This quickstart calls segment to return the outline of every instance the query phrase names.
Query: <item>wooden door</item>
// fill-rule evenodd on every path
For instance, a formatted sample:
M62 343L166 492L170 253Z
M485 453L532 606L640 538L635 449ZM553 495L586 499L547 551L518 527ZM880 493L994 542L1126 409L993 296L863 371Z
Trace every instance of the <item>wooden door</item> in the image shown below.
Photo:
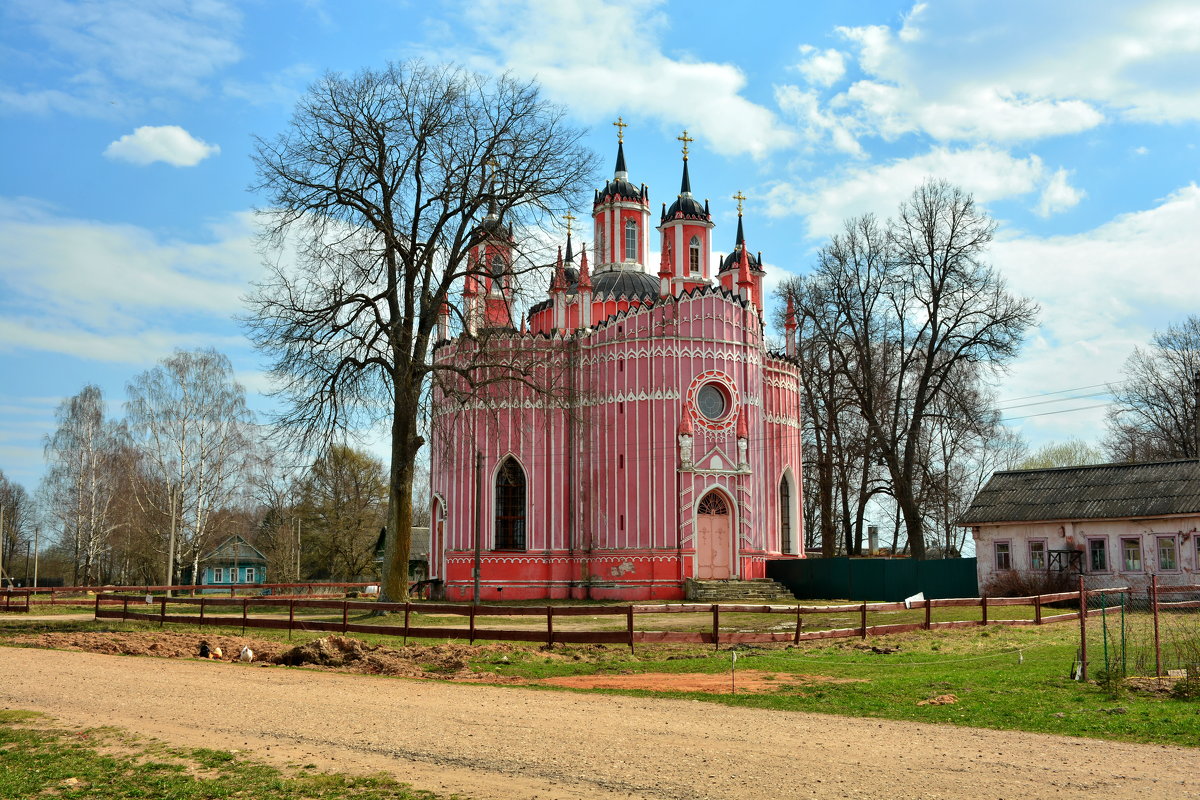
M731 514L723 496L717 492L711 492L701 500L697 513L696 523L697 527L696 543L697 553L697 565L696 578L701 579L727 579L733 577L732 560Z

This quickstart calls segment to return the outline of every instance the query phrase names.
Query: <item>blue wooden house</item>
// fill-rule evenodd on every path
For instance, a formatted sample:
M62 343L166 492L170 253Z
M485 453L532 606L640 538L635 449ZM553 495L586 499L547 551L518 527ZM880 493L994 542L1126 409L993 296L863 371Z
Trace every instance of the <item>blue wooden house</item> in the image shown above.
M227 588L236 585L265 583L267 578L267 559L260 551L240 536L235 535L228 538L200 561L201 573L200 585Z

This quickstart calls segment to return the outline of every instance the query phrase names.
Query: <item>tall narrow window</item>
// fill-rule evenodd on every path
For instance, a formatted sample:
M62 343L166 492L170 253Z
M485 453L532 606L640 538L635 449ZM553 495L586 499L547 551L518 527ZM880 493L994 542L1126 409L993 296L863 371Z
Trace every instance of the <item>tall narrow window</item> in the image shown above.
M224 580L224 570L221 568L213 568L213 583L222 583Z
M1042 570L1046 569L1046 542L1042 540L1033 540L1028 543L1029 551L1029 566L1031 570Z
M493 256L491 263L491 270L494 281L500 283L501 287L505 287L506 268L503 258L498 254Z
M625 255L624 257L626 261L637 261L638 251L638 229L635 220L627 220L625 227Z
M496 477L495 528L495 550L524 550L526 546L525 534L526 480L523 469L513 457L507 457L501 465Z
M245 580L247 583L251 583L255 582L255 569L251 567L245 568Z
M786 474L781 479L779 491L780 509L781 552L788 553L792 550L790 487Z
M1123 571L1128 572L1142 572L1141 540L1133 538L1121 539L1122 554L1123 558Z
M1007 540L994 542L995 566L995 570L1008 570L1012 568L1011 563L1011 553L1010 544Z
M1108 571L1107 557L1107 541L1104 539L1091 539L1088 544L1089 546L1089 567L1091 572L1104 572Z
M699 274L700 270L700 242L698 238L693 236L690 243L689 250L689 269L691 274Z
M1158 567L1160 571L1172 571L1178 569L1177 557L1176 540L1174 536L1162 537L1157 540L1158 558Z

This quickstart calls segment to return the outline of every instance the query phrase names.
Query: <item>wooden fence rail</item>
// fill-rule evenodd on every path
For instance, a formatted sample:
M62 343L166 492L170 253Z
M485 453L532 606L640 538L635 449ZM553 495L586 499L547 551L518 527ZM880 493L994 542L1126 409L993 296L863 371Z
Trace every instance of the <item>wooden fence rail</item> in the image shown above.
M11 590L14 595L27 596L30 604L66 605L93 604L95 595L121 593L133 593L145 595L158 595L170 592L186 592L194 596L197 592L211 593L228 591L229 597L236 597L239 592L268 593L273 597L302 596L311 596L319 594L338 594L353 590L361 590L378 583L360 582L310 583L282 583L260 584L256 583L181 585L80 586L58 587L33 587Z
M482 606L446 603L391 603L263 597L151 598L150 609L142 597L99 593L95 599L95 619L116 619L178 624L288 630L378 634L409 638L453 639L536 642L552 646L558 643L612 643L629 645L655 642L720 644L790 642L883 635L920 630L934 630L990 625L1038 625L1082 619L1087 615L1087 596L1099 593L1093 589L1019 598L960 598L925 600L908 603L859 603L828 606L719 604L633 604L626 606ZM635 626L635 617L654 614L703 614L711 616L711 629L694 631L642 631ZM740 613L781 615L794 619L792 630L753 632L721 630L721 615ZM554 619L575 616L625 616L623 630L585 631L556 628ZM481 617L545 617L544 629L482 628L476 623ZM857 615L859 624L854 628L805 629L805 618L830 614ZM924 610L923 621L868 625L869 613ZM465 616L467 627L413 625L412 613ZM934 608L979 607L981 619L941 621L931 619ZM403 625L384 625L350 622L350 615L370 612L403 613ZM1034 606L1034 619L996 619L988 610L1008 606ZM296 619L296 610L341 610L341 621ZM1073 603L1077 610L1048 616L1041 612L1047 603ZM251 608L274 608L278 616L250 616ZM195 614L168 613L168 606L198 607ZM238 615L228 615L227 610L240 609ZM280 609L287 607L286 620Z

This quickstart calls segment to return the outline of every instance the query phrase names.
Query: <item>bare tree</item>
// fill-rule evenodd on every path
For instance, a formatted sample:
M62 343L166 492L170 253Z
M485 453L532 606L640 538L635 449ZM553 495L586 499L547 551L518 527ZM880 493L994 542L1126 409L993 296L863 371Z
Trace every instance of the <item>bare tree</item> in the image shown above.
M1036 469L1097 464L1105 462L1105 452L1101 448L1077 438L1072 438L1059 442L1048 442L1019 460L1018 469Z
M1200 316L1190 315L1182 323L1169 325L1165 332L1156 332L1149 347L1136 349L1124 365L1125 381L1112 386L1113 404L1108 414L1105 447L1113 461L1142 461L1198 457L1196 424L1197 414L1194 380L1200 373Z
M189 565L194 581L202 551L210 544L211 515L229 504L243 488L253 445L252 414L246 406L244 389L234 381L232 367L227 357L211 349L189 352L179 351L137 377L128 385L127 415L129 428L143 456L138 497L143 506L165 520L166 583L172 586L182 565Z
M488 382L529 381L528 357L485 345L487 330L461 321L452 292L461 281L483 282L494 267L471 260L471 248L487 235L505 238L515 249L514 260L502 266L512 286L546 260L534 251L538 223L570 207L593 173L593 157L579 146L580 132L566 124L563 112L543 99L535 85L503 77L494 80L461 69L414 62L347 77L329 74L310 88L283 136L257 144L258 190L265 196L266 244L280 253L285 245L295 246L295 265L275 264L250 298L250 338L274 359L273 372L288 407L277 420L299 450L318 451L361 428L384 422L390 427L389 506L381 599L407 599L415 465L428 433L422 426L422 403L440 369L455 372L445 383L450 394ZM476 360L434 361L431 348L439 336L438 320L445 313L453 314L467 338L476 341Z
M110 536L118 525L112 508L117 486L115 461L126 438L124 427L105 418L105 405L100 387L88 385L78 394L63 401L56 412L58 428L45 438L44 449L48 470L41 486L42 503L57 530L60 544L73 558L73 581L78 585L91 585L100 578L99 561L110 546Z
M19 555L27 555L34 524L34 511L28 493L22 485L8 479L0 469L0 589L11 583L17 573L17 559Z
M811 297L821 304L810 309L814 324L855 394L855 405L868 427L875 452L888 472L891 492L902 515L912 557L924 558L926 525L918 497L926 427L967 366L996 370L1017 354L1024 330L1036 321L1037 307L1032 301L1009 294L1001 277L984 260L996 226L969 195L943 181L927 180L900 206L897 217L883 225L870 215L847 221L842 232L820 251L814 279L822 289Z

